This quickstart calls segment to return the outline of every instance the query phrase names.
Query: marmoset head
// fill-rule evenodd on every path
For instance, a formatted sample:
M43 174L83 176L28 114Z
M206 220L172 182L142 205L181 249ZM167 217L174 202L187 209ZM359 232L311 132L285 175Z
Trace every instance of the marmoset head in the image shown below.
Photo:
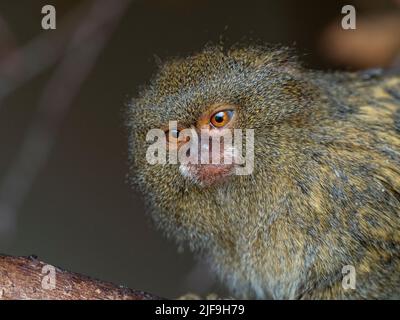
M243 199L250 198L243 193L268 193L274 190L274 172L290 167L289 161L295 161L295 157L286 157L285 154L293 155L297 149L291 147L297 138L295 131L286 130L288 125L303 126L312 107L315 88L309 83L305 74L289 50L260 47L246 48L235 48L225 51L218 47L210 47L199 53L185 59L174 59L162 65L158 73L128 106L128 118L131 172L132 182L142 190L151 208L156 212L155 219L165 225L168 233L173 226L184 229L192 236L202 233L208 237L217 232L224 218L224 212L230 205L239 207L244 204ZM153 163L149 158L149 147L156 142L164 142L165 155L158 150L154 154L156 158L166 156L166 163ZM253 164L246 163L247 155L254 154ZM178 154L178 161L171 161L170 152ZM215 164L212 156L216 154L219 158ZM232 140L218 139L231 135ZM149 137L149 132L155 132L154 136ZM213 155L217 145L220 149ZM202 132L206 138L201 140ZM190 161L182 163L183 158Z

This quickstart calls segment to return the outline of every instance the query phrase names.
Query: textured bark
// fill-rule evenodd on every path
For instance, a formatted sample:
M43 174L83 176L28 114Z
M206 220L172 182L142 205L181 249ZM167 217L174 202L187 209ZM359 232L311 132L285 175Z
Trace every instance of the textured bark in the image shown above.
M56 267L51 266L33 256L29 257L13 257L4 255L0 255L0 300L34 299L57 300L145 300L161 299L158 297L141 291L137 291L110 283L101 281L79 274L66 271ZM55 271L55 282L48 282L49 268Z

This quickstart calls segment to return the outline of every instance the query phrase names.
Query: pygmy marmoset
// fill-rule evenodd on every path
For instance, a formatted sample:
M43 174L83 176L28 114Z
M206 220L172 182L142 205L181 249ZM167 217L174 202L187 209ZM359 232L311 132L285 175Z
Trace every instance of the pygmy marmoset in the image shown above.
M209 47L191 57L173 60L163 64L155 77L128 106L127 120L129 135L131 181L144 193L155 223L181 244L186 244L201 257L208 260L215 271L238 297L289 299L393 298L400 297L400 76L377 70L360 72L323 72L304 69L288 48L256 47L234 47L227 50L217 47ZM239 165L235 162L237 150L230 148L233 158L232 164L178 163L150 164L145 156L150 143L146 137L150 129L166 130L165 149L179 148L191 138L179 139L181 130L189 129L199 133L202 128L218 134L219 130L254 129L254 170L249 174L233 174ZM342 271L344 266L353 266L356 277L355 289L344 288ZM202 141L199 148L211 153L208 143ZM177 129L168 129L168 121L177 121Z

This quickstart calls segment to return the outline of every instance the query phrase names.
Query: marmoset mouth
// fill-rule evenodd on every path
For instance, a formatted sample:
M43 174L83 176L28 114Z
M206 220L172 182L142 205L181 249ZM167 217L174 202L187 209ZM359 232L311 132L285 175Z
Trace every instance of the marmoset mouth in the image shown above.
M204 186L208 186L225 181L228 177L234 174L235 170L235 164L181 164L179 168L183 176L191 180Z

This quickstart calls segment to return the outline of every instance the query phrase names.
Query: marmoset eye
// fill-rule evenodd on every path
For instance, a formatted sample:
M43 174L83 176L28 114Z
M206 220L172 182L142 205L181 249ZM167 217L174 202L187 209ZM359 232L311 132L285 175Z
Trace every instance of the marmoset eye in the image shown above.
M233 116L234 112L233 110L221 110L223 111L219 111L212 115L211 119L210 120L211 125L216 128L221 128L225 126L229 123Z

